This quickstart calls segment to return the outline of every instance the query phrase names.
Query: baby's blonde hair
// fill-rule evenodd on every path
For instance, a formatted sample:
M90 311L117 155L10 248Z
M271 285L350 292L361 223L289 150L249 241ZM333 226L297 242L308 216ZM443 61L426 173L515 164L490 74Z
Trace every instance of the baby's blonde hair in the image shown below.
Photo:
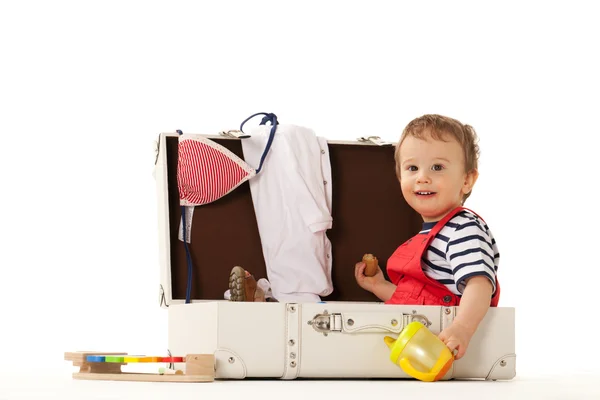
M448 135L455 139L462 147L465 161L465 172L467 173L478 170L478 160L480 152L478 144L478 137L473 127L462 123L455 119L448 117L435 114L427 114L410 121L403 131L395 150L395 164L396 174L399 180L401 172L400 159L400 147L405 138L409 135L418 138L424 139L426 135L430 135L435 140L448 141L444 139ZM463 196L463 204L470 195L470 192Z

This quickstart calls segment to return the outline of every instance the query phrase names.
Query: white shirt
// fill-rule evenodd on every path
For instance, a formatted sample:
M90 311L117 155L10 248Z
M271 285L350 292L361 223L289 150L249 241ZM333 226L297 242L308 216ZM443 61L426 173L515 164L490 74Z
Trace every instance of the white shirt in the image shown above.
M331 276L332 261L331 244L326 235L326 230L332 228L331 205L331 170L327 141L323 138L317 138L313 131L304 127L279 124L271 148L259 173L249 181L268 276L275 299L282 302L316 302L333 291ZM253 130L250 138L241 140L245 161L257 169L268 139L271 125L262 125ZM253 266L244 266L251 271Z

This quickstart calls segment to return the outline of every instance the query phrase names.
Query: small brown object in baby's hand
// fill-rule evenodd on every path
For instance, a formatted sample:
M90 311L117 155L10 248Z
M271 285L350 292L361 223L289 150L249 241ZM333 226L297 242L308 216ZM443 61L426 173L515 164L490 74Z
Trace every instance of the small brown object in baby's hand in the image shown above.
M364 271L364 275L369 277L373 276L377 273L378 269L378 261L376 257L371 254L365 254L363 257L362 261L366 264L366 267Z

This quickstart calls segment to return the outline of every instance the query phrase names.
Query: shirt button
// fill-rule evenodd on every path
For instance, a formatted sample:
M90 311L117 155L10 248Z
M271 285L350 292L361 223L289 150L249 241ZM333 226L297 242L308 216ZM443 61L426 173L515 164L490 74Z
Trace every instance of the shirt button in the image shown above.
M443 297L443 301L446 303L449 303L452 299L453 298L449 295L447 295Z
M326 179L325 181L324 179L323 184L326 185L327 183Z
M321 154L325 154L325 150L321 150Z

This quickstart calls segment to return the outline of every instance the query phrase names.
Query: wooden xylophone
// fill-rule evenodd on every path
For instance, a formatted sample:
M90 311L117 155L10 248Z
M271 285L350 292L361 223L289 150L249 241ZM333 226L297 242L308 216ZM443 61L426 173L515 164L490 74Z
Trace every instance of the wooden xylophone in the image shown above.
M65 360L72 362L74 366L80 367L79 372L73 373L73 379L98 380L137 381L162 382L214 382L214 354L189 354L184 357L137 356L119 352L65 352ZM121 366L131 363L185 363L185 371L161 368L162 373L147 373L125 372L121 371Z

